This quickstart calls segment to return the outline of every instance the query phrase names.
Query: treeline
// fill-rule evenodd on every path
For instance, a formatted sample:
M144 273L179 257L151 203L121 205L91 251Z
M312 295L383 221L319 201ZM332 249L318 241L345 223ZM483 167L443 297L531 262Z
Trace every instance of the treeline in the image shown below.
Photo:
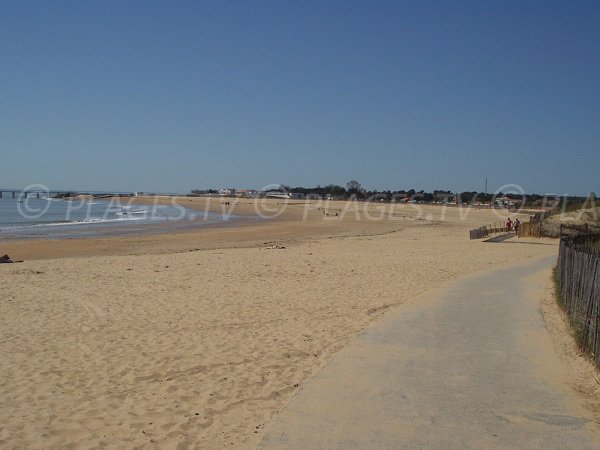
M357 180L347 182L345 187L339 185L331 184L324 186L308 187L283 185L268 190L294 194L302 197L325 198L330 198L338 200L346 200L352 198L360 200L373 200L386 202L399 201L408 201L420 203L438 203L489 204L497 201L508 202L516 207L549 208L559 208L567 211L584 207L595 207L595 193L587 197L571 196L556 196L536 194L519 194L498 192L494 193L486 193L474 191L467 191L456 193L449 190L436 190L429 192L414 189L402 190L365 190ZM212 189L205 190L193 190L192 194L207 195L216 195L219 191Z
M308 187L294 187L282 185L280 191L303 195L309 197L311 196L316 197L340 199L346 199L355 198L359 200L375 199L382 201L396 201L404 199L408 199L418 202L449 201L456 196L450 191L444 191L440 190L430 193L423 190L417 191L413 189L405 190L365 190L358 181L352 180L347 183L345 187L338 185L332 184L324 186Z
M369 200L392 201L409 200L415 202L431 203L434 202L456 202L469 203L473 202L488 203L493 201L495 195L475 192L463 192L458 194L448 190L435 190L432 192L421 190L410 189L406 190L371 190L364 189L358 181L352 180L346 184L346 187L332 184L325 186L318 186L310 188L304 187L294 187L282 185L279 191L302 194L305 196L314 196L326 198L344 199L355 198L359 200ZM501 192L499 196L504 196Z
M449 191L435 191L431 193L423 190L417 191L413 189L405 190L368 190L360 188L347 188L334 184L325 186L318 186L310 188L304 187L295 187L283 186L279 191L301 194L308 197L312 196L317 197L339 199L346 199L355 198L359 200L375 199L385 201L408 199L418 202L432 202L437 200L442 201L451 201L456 195Z
M350 181L346 187L332 184L325 186L318 186L310 188L302 187L281 186L280 192L298 193L307 196L312 196L325 198L344 199L355 198L360 200L398 201L407 200L419 203L430 203L439 202L443 203L482 204L490 204L500 199L506 202L512 202L514 207L549 208L555 208L568 211L575 210L585 207L595 207L595 193L587 197L575 196L559 196L535 194L519 194L499 192L495 193L486 193L474 191L467 191L456 193L449 190L435 190L431 192L413 189L403 190L365 190L357 181Z

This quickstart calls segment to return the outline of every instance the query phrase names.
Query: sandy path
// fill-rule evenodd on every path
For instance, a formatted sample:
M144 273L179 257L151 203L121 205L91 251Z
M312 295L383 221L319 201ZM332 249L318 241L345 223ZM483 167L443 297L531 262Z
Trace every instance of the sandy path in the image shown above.
M329 364L304 386L270 428L261 448L438 448L459 449L470 448L597 448L598 430L590 426L593 419L581 406L573 391L561 384L561 374L569 370L560 361L540 313L540 304L555 258L551 257L524 266L492 271L450 284L448 288L392 313L372 327L331 360Z

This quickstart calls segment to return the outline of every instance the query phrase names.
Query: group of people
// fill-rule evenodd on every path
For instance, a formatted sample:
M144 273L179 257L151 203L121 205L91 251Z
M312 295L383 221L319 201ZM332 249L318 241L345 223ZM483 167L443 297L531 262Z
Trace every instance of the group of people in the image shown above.
M512 221L510 217L509 217L506 223L507 232L508 231L514 231L517 233L518 233L520 225L520 221L517 217L514 222Z

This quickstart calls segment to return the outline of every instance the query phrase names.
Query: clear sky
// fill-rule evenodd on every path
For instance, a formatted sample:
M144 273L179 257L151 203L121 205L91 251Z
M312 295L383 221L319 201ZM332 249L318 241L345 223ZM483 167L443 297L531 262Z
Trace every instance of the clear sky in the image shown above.
M520 184L527 192L583 194L600 189L600 1L517 2L354 1L11 1L0 1L0 187L21 187L38 182L56 189L186 192L195 188L219 187L258 188L271 183L312 186L358 180L369 189L482 190L487 175L490 192L507 183Z

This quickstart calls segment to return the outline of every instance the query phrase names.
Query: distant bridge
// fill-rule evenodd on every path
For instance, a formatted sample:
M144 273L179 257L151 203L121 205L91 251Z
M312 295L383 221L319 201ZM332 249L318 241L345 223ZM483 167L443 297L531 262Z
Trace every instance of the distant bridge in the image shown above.
M133 196L137 194L133 192L110 192L94 191L50 190L43 189L0 189L0 199L5 195L10 198L20 198L25 197L29 198L33 197L38 198L54 198L67 196L88 195L97 197L102 196Z

